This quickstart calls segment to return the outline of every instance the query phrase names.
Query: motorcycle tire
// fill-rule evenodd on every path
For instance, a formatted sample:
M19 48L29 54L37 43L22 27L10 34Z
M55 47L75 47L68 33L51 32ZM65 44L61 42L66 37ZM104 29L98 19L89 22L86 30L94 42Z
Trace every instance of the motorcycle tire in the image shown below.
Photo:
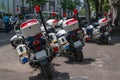
M11 44L15 49L17 46L14 41L10 41Z
M15 49L19 44L23 44L26 43L22 40L18 42L18 40L12 40L14 41L10 41L11 44Z
M74 48L72 49L73 53L72 51L72 55L74 59L74 60L82 62L84 58L82 50L76 49Z
M104 36L101 41L103 44L108 44L108 37L106 37Z
M77 55L77 59L75 60L82 62L83 60L83 52L80 50L76 50L75 52Z
M52 78L51 70L50 65L51 64L45 64L47 65L42 65L41 68L42 72L44 76L45 80L51 80Z

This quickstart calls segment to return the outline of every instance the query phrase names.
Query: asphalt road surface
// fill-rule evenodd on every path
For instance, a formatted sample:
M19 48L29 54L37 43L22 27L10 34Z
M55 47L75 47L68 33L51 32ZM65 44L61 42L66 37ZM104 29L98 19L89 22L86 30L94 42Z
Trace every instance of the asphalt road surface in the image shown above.
M54 76L53 79L54 80L120 80L120 36L115 36L117 37L112 37L112 40L110 44L109 45L105 45L97 44L93 42L89 43L86 43L85 47L83 49L84 57L84 61L80 63L81 62L77 62L69 61L68 58L64 57L56 57L52 62L53 67L53 71L52 75ZM27 64L24 65L19 62L17 53L15 49L10 45L9 40L9 39L14 33L7 34L1 33L0 34L0 80L42 80L43 77L39 70L34 71L31 67Z

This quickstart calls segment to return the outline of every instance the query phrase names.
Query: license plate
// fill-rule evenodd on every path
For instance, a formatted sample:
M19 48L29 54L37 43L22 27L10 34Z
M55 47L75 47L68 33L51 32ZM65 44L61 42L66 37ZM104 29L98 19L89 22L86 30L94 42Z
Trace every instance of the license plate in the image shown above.
M47 54L45 50L41 50L43 51L38 52L35 54L36 58L36 59L40 59L48 56L47 55Z
M106 32L105 31L105 35L108 35L110 33Z
M82 45L83 44L79 41L75 41L77 42L74 42L74 46L76 46L77 47Z

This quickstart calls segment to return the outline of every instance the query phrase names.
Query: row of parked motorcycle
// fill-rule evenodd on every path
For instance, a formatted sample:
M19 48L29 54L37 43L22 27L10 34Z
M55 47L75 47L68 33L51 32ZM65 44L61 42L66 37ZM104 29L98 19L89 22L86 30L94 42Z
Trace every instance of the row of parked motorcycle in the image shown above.
M29 62L30 66L33 68L35 68L40 69L43 74L45 79L52 79L51 68L50 69L51 63L51 61L57 56L62 56L65 54L69 55L71 60L79 62L83 61L83 59L84 59L82 50L85 45L85 42L90 40L94 40L102 42L105 44L107 44L111 37L110 36L111 28L108 24L108 20L105 18L102 19L98 21L99 25L98 26L92 25L90 25L86 28L82 28L82 26L80 26L80 22L78 18L78 12L75 8L74 13L74 18L68 19L64 18L66 17L65 15L63 19L59 20L55 19L49 19L48 21L44 22L42 15L40 10L36 10L40 16L41 17L42 25L41 25L37 19L31 19L22 23L19 27L15 27L16 36L15 34L10 40L12 46L17 50L19 57L19 61L23 64ZM37 9L39 9L39 6L36 6Z

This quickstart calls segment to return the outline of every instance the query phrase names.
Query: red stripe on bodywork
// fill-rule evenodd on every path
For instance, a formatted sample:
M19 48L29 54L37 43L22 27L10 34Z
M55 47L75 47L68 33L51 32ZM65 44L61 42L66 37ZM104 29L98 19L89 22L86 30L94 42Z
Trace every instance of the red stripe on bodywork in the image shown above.
M21 24L20 28L25 28L25 27L30 25L31 24L38 22L36 19L32 19L32 20L27 21Z
M53 23L59 22L58 21L58 20L54 20Z
M65 23L68 25L69 25L78 21L77 19L73 19L67 22Z
M104 19L103 21L102 19L102 22L106 22L107 20L108 19Z

